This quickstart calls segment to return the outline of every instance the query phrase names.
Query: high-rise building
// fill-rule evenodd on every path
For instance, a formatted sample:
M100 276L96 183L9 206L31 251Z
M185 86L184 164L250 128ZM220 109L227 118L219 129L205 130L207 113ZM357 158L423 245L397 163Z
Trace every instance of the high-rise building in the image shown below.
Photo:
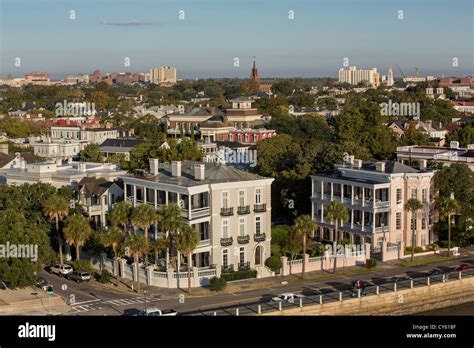
M376 68L368 69L357 69L356 66L351 66L347 69L341 68L339 71L339 83L348 83L354 85L356 85L361 82L366 82L373 87L378 87L380 83L380 77L378 72Z
M391 66L388 70L387 76L387 80L386 85L389 86L393 86L394 82L393 72L391 68Z
M152 68L150 71L150 82L153 83L157 84L168 83L176 83L177 79L177 77L176 68L167 66L161 66L163 67Z

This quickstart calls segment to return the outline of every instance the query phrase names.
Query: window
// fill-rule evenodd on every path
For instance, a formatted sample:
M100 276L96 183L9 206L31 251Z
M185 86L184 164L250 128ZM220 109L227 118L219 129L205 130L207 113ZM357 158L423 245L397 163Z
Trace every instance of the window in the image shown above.
M417 220L416 216L412 216L411 221L411 228L412 230L416 230L417 226Z
M245 262L245 249L244 247L240 247L239 250L239 263L242 264Z
M245 218L239 218L239 234L240 236L244 236L245 234Z
M413 199L417 199L417 190L416 188L412 188L411 191L411 198Z
M403 203L402 202L402 190L401 188L397 188L396 192L396 196L397 204Z
M224 208L228 208L229 204L228 197L228 192L222 192L222 207Z
M255 232L257 235L261 233L261 217L257 216L255 219Z
M426 217L424 216L422 216L422 220L421 222L422 226L421 227L422 229L426 229L427 226L426 221Z
M424 246L426 245L426 237L423 233L423 235L421 235L421 245Z
M424 188L422 190L422 200L423 204L425 202L427 202L427 190L428 189Z
M239 190L238 194L239 196L239 205L240 207L244 207L245 205L245 191L243 190Z
M260 188L257 188L255 191L255 204L261 204L262 200L262 193Z
M226 249L225 248L222 252L222 262L223 266L228 266L228 250Z
M255 265L261 265L262 255L262 248L261 246L257 246L255 250Z
M401 212L397 212L396 215L396 229L401 229L401 221L402 217L400 216L402 215Z
M222 238L228 238L229 236L229 221L227 220L222 220Z

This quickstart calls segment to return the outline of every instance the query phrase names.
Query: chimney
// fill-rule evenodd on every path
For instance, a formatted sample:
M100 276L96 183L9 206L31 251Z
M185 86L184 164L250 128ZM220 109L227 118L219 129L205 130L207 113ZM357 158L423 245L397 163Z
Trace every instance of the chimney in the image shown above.
M194 167L194 174L195 180L205 180L205 165L203 164L195 164Z
M360 159L355 159L354 162L353 167L356 168L360 169L362 166L362 160Z
M172 176L175 177L180 177L181 175L181 161L173 161L172 164Z
M86 170L86 163L82 162L79 162L78 166L78 170L81 172L85 172Z
M450 148L455 149L459 149L459 142L457 141L451 141L450 144Z
M385 172L385 163L383 162L376 162L376 171Z
M158 175L159 173L159 159L149 158L149 162L150 174L154 175Z
M420 170L426 170L427 168L427 161L426 159L422 159L421 161L420 159Z

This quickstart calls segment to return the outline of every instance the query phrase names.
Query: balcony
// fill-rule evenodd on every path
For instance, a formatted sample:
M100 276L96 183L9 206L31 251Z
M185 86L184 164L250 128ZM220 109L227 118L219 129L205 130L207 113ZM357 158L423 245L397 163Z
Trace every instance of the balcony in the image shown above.
M225 246L223 247L229 246L233 244L233 238L231 237L227 238L221 238L220 241L221 246Z
M256 213L262 212L266 212L266 204L255 204L254 207L254 212L258 212Z
M237 239L238 244L245 244L249 243L250 239L249 235L246 235L242 236L238 236Z
M244 263L239 263L238 266L238 270L241 271L250 270L250 262L242 262Z
M221 216L232 216L233 214L233 208L221 208Z
M237 214L240 215L249 214L250 212L250 206L248 205L246 206L239 206L237 210Z
M199 218L201 217L210 215L210 207L203 207L199 208L193 208L191 212L191 219Z
M257 242L262 242L266 240L266 234L264 233L260 233L262 234L254 234L254 241Z
M221 268L221 272L224 273L230 273L234 271L234 265L223 265Z

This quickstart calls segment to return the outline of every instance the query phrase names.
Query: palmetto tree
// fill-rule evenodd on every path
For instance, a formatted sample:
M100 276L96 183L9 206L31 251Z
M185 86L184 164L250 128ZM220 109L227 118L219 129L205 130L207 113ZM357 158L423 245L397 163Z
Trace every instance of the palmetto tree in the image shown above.
M304 278L305 270L305 262L304 258L306 253L307 243L307 238L309 234L314 232L317 227L316 223L313 221L309 215L301 215L295 219L293 228L295 233L301 238L303 242L303 254L302 273L301 277Z
M336 271L337 265L337 243L339 238L338 233L339 224L341 221L345 222L349 220L349 214L347 208L339 201L333 201L329 204L325 214L325 219L329 220L334 221L335 225L334 236L334 242L335 240L333 255L334 253L334 264L333 273L337 272Z
M61 233L59 227L59 222L63 220L67 217L69 210L69 202L65 197L57 195L53 195L42 203L43 207L43 212L49 219L55 223L59 247L60 262L63 263L62 242Z
M417 215L418 211L422 209L423 205L419 200L415 198L411 198L405 203L404 210L411 213L412 237L411 242L412 246L411 261L412 263L414 260L414 253L416 241L415 239L415 235L416 225L414 217Z
M131 211L131 206L124 201L122 201L115 204L113 209L109 212L108 217L112 225L113 226L122 225L124 231L128 231L127 226L128 225Z
M77 214L71 216L67 219L66 224L64 228L64 234L66 239L66 243L71 246L74 245L76 248L76 260L80 260L80 249L90 237L92 232L88 219L81 215Z
M135 268L137 277L136 281L137 289L137 293L140 289L140 285L139 276L140 271L139 266L139 258L145 254L149 252L149 244L147 240L142 236L132 235L127 237L125 241L125 245L128 249L130 254L134 259Z
M178 230L183 226L184 220L181 215L181 210L178 205L174 204L170 204L163 207L161 211L158 215L158 221L160 228L162 232L166 233L166 237L168 253L172 253L175 248L176 250L176 239ZM168 259L166 265L168 268Z
M125 240L125 235L124 231L120 227L116 226L111 226L105 233L101 235L102 242L105 246L109 246L112 248L114 255L114 268L116 271L116 281L117 287L119 284L119 276L120 272L119 271L118 262L119 258L122 254L120 251L123 244Z
M460 208L459 203L455 199L449 198L445 198L443 197L438 200L437 204L440 218L443 219L447 219L448 223L448 256L450 256L451 242L451 224L452 216L459 212Z
M190 226L185 224L180 229L179 233L177 237L177 248L179 252L187 256L188 278L188 293L191 292L191 282L190 275L191 277L192 255L193 251L195 250L200 240L200 236L198 232Z
M148 231L151 225L157 222L158 217L156 212L153 207L147 204L143 204L139 206L132 209L131 220L134 229L140 228L144 230L144 237L147 241L149 240L148 235ZM148 252L145 255L145 265L148 266Z

